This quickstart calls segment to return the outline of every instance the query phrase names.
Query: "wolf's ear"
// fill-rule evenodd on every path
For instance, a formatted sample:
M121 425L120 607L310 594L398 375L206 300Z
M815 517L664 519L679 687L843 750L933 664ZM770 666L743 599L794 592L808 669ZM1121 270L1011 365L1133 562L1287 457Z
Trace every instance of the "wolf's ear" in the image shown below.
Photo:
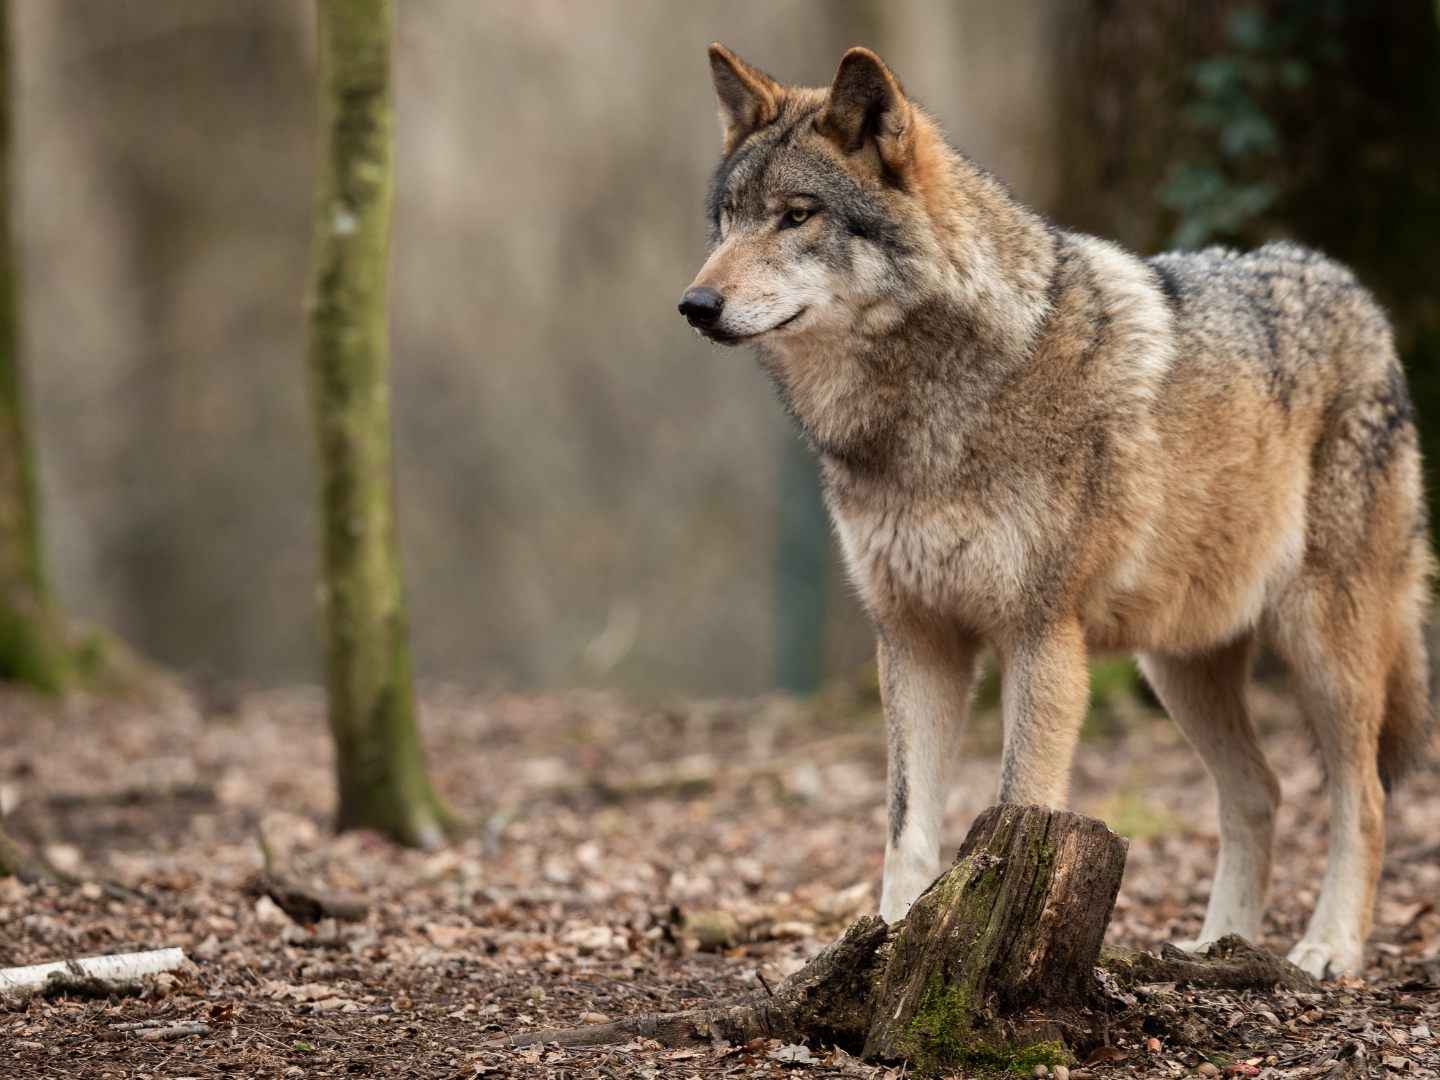
M827 100L816 121L817 128L847 154L854 154L873 144L886 167L898 169L906 156L911 124L911 107L899 81L879 56L864 47L851 48L842 58L830 88Z
M717 41L708 47L714 85L719 105L726 153L731 151L750 134L775 120L779 114L783 88L775 79L745 62Z

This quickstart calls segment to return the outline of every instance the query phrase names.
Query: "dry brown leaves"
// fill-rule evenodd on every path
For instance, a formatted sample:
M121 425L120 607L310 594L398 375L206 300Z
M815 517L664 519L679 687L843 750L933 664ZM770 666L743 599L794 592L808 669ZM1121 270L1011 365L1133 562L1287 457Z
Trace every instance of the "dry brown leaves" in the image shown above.
M15 831L65 866L140 888L150 905L114 901L98 888L65 889L0 880L0 965L95 953L184 945L199 970L127 1001L37 1000L0 1009L0 1075L742 1077L897 1077L826 1047L771 1044L672 1052L643 1042L596 1050L477 1051L498 1033L609 1020L638 1011L679 1009L758 989L799 967L875 897L884 833L883 736L873 715L814 715L782 700L642 706L601 695L477 696L442 690L427 695L425 731L437 781L469 827L468 838L439 853L404 852L369 834L329 835L331 753L317 693L251 695L232 716L210 720L183 706L162 712L115 704L72 705L61 711L17 697L0 697L0 797ZM1204 1063L1191 1044L1196 1024L1223 1037L1216 1075L1434 1077L1440 1069L1440 851L1440 778L1431 764L1391 803L1390 850L1366 980L1349 980L1315 995L1187 995L1161 985L1144 991L1174 1025L1114 1033L1112 1054L1069 1075L1182 1076ZM1109 940L1133 948L1194 936L1216 857L1214 813L1201 766L1166 722L1140 721L1120 741L1085 745L1078 761L1073 802L1135 837ZM1298 935L1319 884L1325 842L1321 780L1303 736L1283 723L1266 736L1286 791L1269 946L1282 952ZM256 880L262 826L277 869L319 895L355 897L369 907L357 921L296 922ZM980 731L948 809L948 839L956 844L995 788L994 732Z

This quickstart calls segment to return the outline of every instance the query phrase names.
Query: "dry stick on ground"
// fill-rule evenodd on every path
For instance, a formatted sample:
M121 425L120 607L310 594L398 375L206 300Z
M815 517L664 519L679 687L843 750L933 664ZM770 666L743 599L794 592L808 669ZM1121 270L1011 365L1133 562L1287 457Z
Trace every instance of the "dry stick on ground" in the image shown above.
M299 925L314 924L327 917L343 921L362 921L368 913L368 903L361 897L314 887L296 880L277 867L274 855L261 826L256 838L263 858L263 868L251 875L243 885L244 892L253 896L266 896Z
M518 1034L486 1045L600 1046L643 1037L671 1046L743 1043L759 1037L833 1044L871 1061L907 1061L920 1072L1055 1065L1102 1042L1114 1004L1102 995L1095 974L1103 937L1124 867L1126 843L1096 820L1043 807L993 806L976 820L953 866L918 899L905 919L890 927L874 916L860 919L833 945L767 995L670 1014L648 1014L584 1028ZM1290 964L1227 939L1226 949L1207 959L1181 954L1185 964L1116 953L1115 981L1264 987L1315 984Z
M0 969L0 993L40 989L57 980L64 987L72 981L79 981L87 986L131 983L144 976L174 971L183 967L186 962L184 951L178 947L141 952L80 958L12 968Z

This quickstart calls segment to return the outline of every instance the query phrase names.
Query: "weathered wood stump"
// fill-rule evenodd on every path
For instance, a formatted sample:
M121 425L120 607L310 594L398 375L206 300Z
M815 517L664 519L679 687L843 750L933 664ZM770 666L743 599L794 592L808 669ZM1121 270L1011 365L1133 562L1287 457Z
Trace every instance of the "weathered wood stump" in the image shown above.
M889 954L873 996L873 1012L861 1055L870 1060L909 1060L918 1067L981 1065L1004 1067L1024 1055L1052 1065L1065 1061L1063 1024L1091 1002L1094 971L1125 863L1126 842L1095 819L1033 806L1002 805L985 811L975 822L952 867L919 898L891 934Z
M1126 842L1095 819L1034 806L1000 805L978 817L952 865L914 904L904 919L890 927L874 916L861 918L835 943L769 994L683 1012L642 1015L583 1028L515 1034L487 1046L601 1046L643 1037L671 1046L745 1043L759 1037L835 1045L872 1062L907 1062L918 1075L956 1070L995 1071L1063 1063L1099 1043L1111 1003L1100 994L1101 944L1125 865ZM1302 971L1236 941L1212 960L1176 953L1179 962L1115 952L1103 962L1117 966L1115 983L1168 982L1264 987L1307 977Z

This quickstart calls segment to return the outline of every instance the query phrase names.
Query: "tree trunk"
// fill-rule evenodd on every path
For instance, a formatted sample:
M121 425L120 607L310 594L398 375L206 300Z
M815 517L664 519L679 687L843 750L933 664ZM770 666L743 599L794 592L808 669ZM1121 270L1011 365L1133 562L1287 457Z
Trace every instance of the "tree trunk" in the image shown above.
M12 192L9 7L0 2L0 681L14 681L52 693L63 690L73 668L63 626L47 585L40 540L34 462L19 355L16 254L11 225Z
M388 256L393 175L391 57L395 13L392 0L319 0L321 151L309 301L309 366L320 471L324 585L323 598L330 724L336 741L340 828L370 827L409 845L432 846L442 842L447 816L428 779L419 740L393 494L388 375Z

